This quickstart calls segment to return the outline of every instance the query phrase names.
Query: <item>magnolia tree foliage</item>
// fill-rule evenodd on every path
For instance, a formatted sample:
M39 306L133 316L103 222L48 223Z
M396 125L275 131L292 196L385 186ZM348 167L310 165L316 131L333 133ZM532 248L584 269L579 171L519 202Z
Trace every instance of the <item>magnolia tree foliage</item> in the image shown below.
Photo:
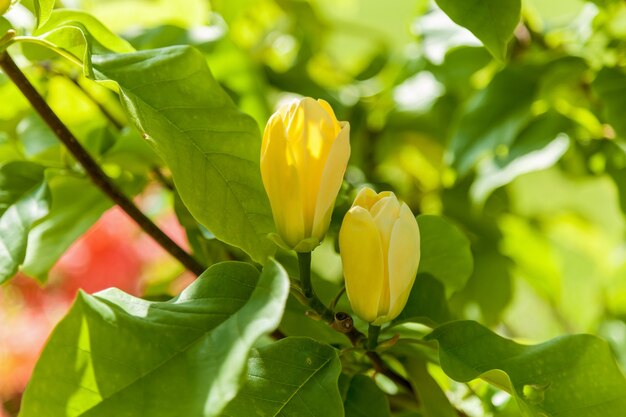
M622 417L626 409L626 323L626 262L623 255L626 200L626 42L626 3L618 0L511 0L277 1L226 0L58 2L51 0L0 1L0 166L0 282L7 282L19 271L43 282L59 257L113 204L119 205L198 279L180 293L142 300L114 288L91 295L82 292L50 336L23 397L19 416L294 416L451 417L455 416ZM262 133L275 108L300 95L324 107L305 121L332 138L319 147L333 162L295 166L278 141L263 144L271 156L262 159ZM158 178L186 234L191 254L171 242L131 201ZM287 136L299 133L293 105L267 127ZM393 206L382 210L354 197L364 188L376 200L388 199ZM391 287L399 303L376 308ZM403 239L377 241L397 224ZM371 220L381 210L389 213L388 223ZM304 190L311 190L311 201L297 203ZM302 214L280 214L292 204ZM359 216L369 219L367 229L360 229ZM343 261L349 298L344 295Z

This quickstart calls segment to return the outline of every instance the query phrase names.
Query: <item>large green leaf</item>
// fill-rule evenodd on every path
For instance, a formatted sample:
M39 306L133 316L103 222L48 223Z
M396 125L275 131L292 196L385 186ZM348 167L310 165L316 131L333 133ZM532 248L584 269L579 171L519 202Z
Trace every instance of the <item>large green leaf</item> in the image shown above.
M621 137L626 138L626 121L623 116L626 108L626 74L617 68L612 68L604 67L598 74L592 85L595 92L602 99L604 113L607 120Z
M364 375L356 375L351 379L344 403L345 417L383 417L390 416L390 409L388 399L372 379Z
M171 170L176 187L184 203L195 218L221 240L243 249L256 261L263 262L274 250L273 244L265 237L274 229L269 205L261 182L259 166L260 139L257 125L252 118L241 113L213 78L202 54L193 48L180 46L120 55L94 56L94 69L99 80L112 80L117 83L125 108L144 137L151 142Z
M338 382L341 366L337 352L331 346L306 338L295 337L284 339L258 349L253 350L248 361L248 372L245 384L235 399L231 401L221 415L225 417L239 417L256 415L263 416L286 416L343 417L343 408L338 386Z
M23 161L14 161L0 167L0 283L4 282L13 276L23 262L25 257L29 233L34 224L48 213L49 205L49 196L47 184L45 180L43 168L38 165Z
M426 339L439 342L441 367L450 377L458 381L465 382L481 377L512 392L524 416L533 417L557 416L564 417L621 417L626 407L626 380L619 369L606 342L592 335L574 335L560 337L538 345L522 345L501 337L474 321L460 321L443 325L432 332Z
M56 176L49 179L51 199L50 211L38 224L33 227L29 235L25 260L21 269L24 273L44 281L49 270L74 241L89 229L107 209L112 206L112 202L96 187L87 179L68 176Z
M421 254L418 272L430 274L441 281L445 285L447 294L464 287L473 270L473 260L470 248L470 243L466 236L454 225L441 216L427 215L419 215L417 221L420 229L421 243Z
M470 30L498 60L504 60L506 56L507 46L520 19L521 5L521 0L435 0L439 6L454 22Z
M477 93L468 103L459 121L457 128L452 137L448 152L453 166L461 176L466 175L481 158L492 155L499 145L509 146L532 117L530 106L534 100L537 86L538 69L533 67L509 67L497 74L486 88Z
M24 397L20 416L136 416L149 415L153 417L196 416L218 416L225 405L236 395L244 372L249 351L260 336L274 329L279 323L288 292L289 282L285 272L276 262L270 261L259 277L257 270L248 264L229 262L214 265L176 298L167 302L150 302L135 298L115 289L110 289L93 296L80 293L71 310L54 331L40 358Z

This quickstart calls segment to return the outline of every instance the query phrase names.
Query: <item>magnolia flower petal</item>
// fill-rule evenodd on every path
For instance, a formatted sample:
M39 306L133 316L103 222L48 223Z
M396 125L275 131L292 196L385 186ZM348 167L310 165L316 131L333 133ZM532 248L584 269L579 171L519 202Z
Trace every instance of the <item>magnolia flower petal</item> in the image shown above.
M388 257L390 241L393 229L399 214L400 204L395 196L392 194L377 201L370 210L381 238L382 247L383 253L384 271L383 290L380 296L378 311L379 316L388 314L390 307L390 279L388 265L389 262Z
M383 246L383 250L386 251L389 247L389 243L393 227L400 214L400 204L396 197L392 193L392 195L381 199L373 205L370 211L381 235Z
M332 137L336 137L339 133L343 127L342 123L338 122L335 114L332 108L329 103L322 99L318 99L317 101L322 108L327 112L328 116L328 125L324 123L324 128L329 130L329 132Z
M392 231L388 254L389 284L390 282L390 309L387 315L387 320L391 320L398 316L404 308L415 280L419 264L420 256L420 237L419 228L416 220L408 206L403 203L400 209L399 217L394 226Z
M376 192L372 189L368 187L364 187L359 190L356 196L352 206L359 206L369 210L373 204L375 204L378 200L378 196Z
M350 128L348 123L344 121L344 126L333 144L328 156L325 167L322 174L316 201L316 205L313 223L312 236L316 237L320 239L325 235L329 225L336 198L342 184L345 171L350 155L350 149L349 134Z
M295 158L291 150L288 146L283 123L278 119L273 118L271 123L267 125L264 135L263 145L264 151L261 160L261 173L264 186L269 198L276 227L278 232L286 244L292 247L305 237L303 232L304 228L302 213L302 203L300 195L300 182L295 163ZM282 175L275 175L278 171Z
M368 322L374 321L378 315L378 307L380 294L382 290L384 270L382 248L379 234L373 219L367 210L358 206L350 209L344 218L339 235L339 245L346 285L346 291L353 310L360 318Z
M325 132L323 126L332 123L327 112L316 100L307 97L300 100L297 104L287 133L289 144L295 156L299 174L305 232L308 237L312 234L318 195L323 172L335 137L334 132Z

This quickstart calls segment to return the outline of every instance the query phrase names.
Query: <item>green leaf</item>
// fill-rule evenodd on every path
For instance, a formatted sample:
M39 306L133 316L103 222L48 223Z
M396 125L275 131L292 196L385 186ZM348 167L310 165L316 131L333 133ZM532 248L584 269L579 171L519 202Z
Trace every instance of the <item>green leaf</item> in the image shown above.
M409 357L404 360L404 365L410 381L420 400L424 417L457 417L458 415L456 411L447 398L444 392L437 382L430 374L427 369L427 365L425 361L414 357Z
M47 214L49 207L49 201L48 188L43 173L43 168L38 165L23 161L16 161L0 166L0 284L12 277L18 270L19 266L23 263L26 252L29 232L35 223Z
M392 322L395 324L410 321L423 323L432 327L450 320L450 314L448 308L444 286L439 281L428 274L423 274L419 273L417 277L412 289L405 307L399 316Z
M439 6L454 22L468 29L481 41L494 57L502 61L506 58L507 46L520 19L521 7L521 0L435 0Z
M289 282L285 272L276 262L270 261L260 276L255 268L248 264L231 262L217 264L210 268L176 298L167 302L150 302L135 298L115 289L110 289L92 296L81 292L70 311L54 331L40 358L24 396L20 416L130 416L149 415L155 417L194 416L216 416L237 393L250 349L260 336L275 329L280 320L288 292Z
M565 417L621 417L626 407L626 380L619 369L606 342L592 335L577 335L563 336L538 345L522 345L499 336L477 323L470 321L460 321L446 324L433 331L426 339L439 342L441 367L450 377L462 383L481 377L504 389L511 388L524 417L560 416Z
M40 163L47 166L56 164L59 165L62 158L62 154L60 142L52 131L38 115L31 113L22 119L17 127L17 136L23 148L24 155L28 160Z
M73 242L89 229L113 203L87 179L67 176L56 176L48 180L50 189L51 199L50 211L31 231L28 238L28 245L24 262L21 271L44 282L50 269Z
M323 417L343 417L342 402L338 387L338 379L342 368L336 350L328 345L306 338L293 337L284 339L258 349L253 350L248 361L248 372L245 384L235 399L230 402L222 414L223 417L258 416L300 416Z
M37 28L46 23L50 16L53 10L54 6L55 0L34 0L35 13L37 21Z
M500 145L508 146L515 140L522 128L526 126L532 116L530 109L536 93L538 72L536 68L523 66L525 67L509 67L496 75L487 87L479 92L467 103L467 107L460 119L456 130L451 140L448 157L460 176L466 176L477 161L486 156L493 155L495 149Z
M460 317L479 319L484 323L495 325L500 321L501 316L511 300L513 291L512 272L514 264L511 259L503 255L494 248L487 246L474 253L475 260L474 270L465 287L450 298L450 309Z
M601 69L592 85L595 92L602 100L604 114L607 120L621 137L626 138L626 121L623 116L626 108L626 74L617 68L610 68L606 67Z
M356 375L351 379L344 403L345 417L383 417L390 416L390 409L388 400L386 396L378 387L372 379L364 375Z
M262 263L275 249L266 236L273 230L273 222L266 195L261 182L259 165L260 137L257 126L253 119L241 113L212 77L203 55L192 47L172 47L121 55L94 56L94 66L99 80L112 80L116 82L126 110L144 137L151 142L171 170L176 187L183 201L193 216L219 239L244 250L255 260Z
M55 56L49 52L54 52L83 67L84 75L93 77L91 65L91 54L104 54L112 52L131 52L135 50L130 44L113 33L94 17L85 12L75 10L59 9L52 12L47 22L34 32L34 36L25 36L18 39L24 44L22 48L25 56L34 61L50 59ZM30 46L29 44L39 45L50 50Z
M421 245L421 254L418 272L430 274L439 280L445 285L448 295L452 292L463 288L473 269L473 260L470 248L470 243L466 236L454 225L441 216L427 215L421 215L416 218L420 229Z
M506 156L495 158L481 165L478 169L478 177L472 185L470 191L473 199L478 202L483 203L494 190L509 183L519 176L530 172L537 171L551 167L565 154L570 144L570 138L563 132L571 125L570 121L563 116L555 112L547 112L538 117L522 130L508 150Z
M61 9L53 11L50 15L48 20L35 31L33 35L45 37L48 40L59 46L69 50L73 46L71 42L72 36L65 37L58 34L63 32L63 28L80 30L85 35L85 42L89 47L90 51L95 53L114 52L131 52L135 50L129 43L113 33L96 18L88 13L79 10Z

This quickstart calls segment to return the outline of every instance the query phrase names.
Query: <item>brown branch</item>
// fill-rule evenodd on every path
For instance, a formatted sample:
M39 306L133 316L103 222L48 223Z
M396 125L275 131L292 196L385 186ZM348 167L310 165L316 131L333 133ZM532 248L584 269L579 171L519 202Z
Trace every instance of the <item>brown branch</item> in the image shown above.
M201 274L205 269L199 262L179 246L142 212L137 207L132 201L121 192L53 111L11 58L7 52L0 52L0 67L18 88L45 122L81 165L93 183L124 211L149 235L162 247L189 270L197 275Z

